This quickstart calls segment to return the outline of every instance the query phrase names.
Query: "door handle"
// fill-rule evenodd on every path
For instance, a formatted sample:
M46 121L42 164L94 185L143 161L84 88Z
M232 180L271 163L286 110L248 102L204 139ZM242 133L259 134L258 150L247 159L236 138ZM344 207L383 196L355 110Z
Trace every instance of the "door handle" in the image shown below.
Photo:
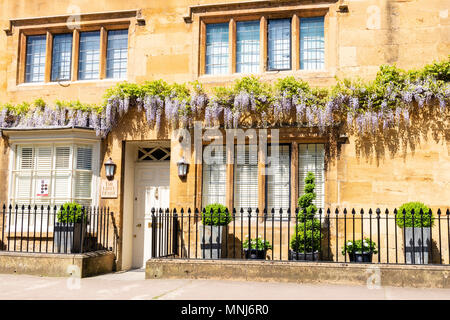
M141 224L137 224L136 227L141 227Z

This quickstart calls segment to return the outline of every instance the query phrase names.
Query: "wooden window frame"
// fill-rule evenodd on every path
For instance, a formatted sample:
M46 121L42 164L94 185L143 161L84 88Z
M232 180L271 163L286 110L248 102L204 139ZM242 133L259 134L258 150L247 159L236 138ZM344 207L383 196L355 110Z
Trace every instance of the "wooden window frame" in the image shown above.
M329 4L323 5L300 5L295 9L287 9L280 6L280 8L245 10L231 10L231 12L208 12L205 10L197 14L192 12L192 22L198 23L198 35L193 37L198 39L198 55L196 72L198 77L218 77L223 76L242 75L236 73L236 22L260 20L260 65L258 74L270 73L283 71L294 72L300 71L306 72L300 68L300 19L305 18L323 16L325 19L324 27L325 39L325 68L318 70L309 70L309 72L321 72L326 71L329 65L328 57L329 43L328 45ZM212 75L206 74L206 25L213 23L229 23L229 67L228 73L220 75ZM268 70L268 20L287 18L291 19L291 54L291 65L290 69L276 70Z
M71 76L70 80L64 80L64 82L73 81L78 81L79 33L87 31L100 31L101 35L100 40L100 68L99 79L85 81L96 81L106 79L106 60L107 32L111 30L128 30L128 50L130 47L130 41L137 25L145 25L145 21L141 14L141 10L136 9L134 10L129 10L80 14L76 26L71 25L71 16L67 15L13 19L9 20L9 28L4 30L8 36L12 36L17 45L17 55L16 84L39 85L43 83L59 83L51 80L53 34L72 33L72 49ZM27 37L32 35L46 35L46 60L44 82L34 83L29 83L25 81L26 54L26 43Z
M298 198L300 194L299 187L299 144L323 144L326 148L327 140L318 133L312 135L307 129L289 128L285 128L280 133L278 145L290 145L290 205L291 215L293 215L295 210L298 206ZM262 152L261 148L258 147L258 207L261 213L266 208L267 202L266 196L267 190L266 173L266 160ZM227 148L227 144L222 144L226 154L227 163L226 174L226 205L231 211L234 207L234 192L235 158L231 164L231 155L235 156L234 151L230 152ZM195 204L198 209L202 208L203 192L202 193L203 181L203 165L199 163L195 165L196 173L196 195ZM327 161L325 157L324 180L324 203L326 204L328 200L327 193ZM203 157L203 147L212 142L202 142L201 154L195 154L196 159ZM271 135L269 132L265 142L268 147L271 143ZM238 142L235 140L231 146L234 149Z

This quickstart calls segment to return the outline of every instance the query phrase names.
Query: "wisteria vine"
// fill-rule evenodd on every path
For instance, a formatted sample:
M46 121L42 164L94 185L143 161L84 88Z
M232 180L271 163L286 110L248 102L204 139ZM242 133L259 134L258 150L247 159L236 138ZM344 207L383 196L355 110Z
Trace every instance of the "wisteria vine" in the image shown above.
M159 130L163 123L173 128L180 127L191 127L194 120L202 120L206 126L222 125L227 128L235 128L256 125L264 127L273 126L292 126L317 127L322 134L331 125L344 123L347 129L362 133L375 133L400 124L409 125L411 113L427 105L436 107L442 116L448 119L448 105L450 98L450 59L425 66L423 69L406 72L391 66L382 66L374 81L364 83L360 81L339 81L331 90L312 88L305 82L291 77L280 79L273 85L261 82L255 77L244 77L236 81L233 87L214 87L208 95L199 82L169 85L161 80L145 82L141 85L123 82L107 90L103 104L97 105L58 101L52 106L39 99L31 103L22 103L17 105L5 104L0 107L0 129L16 128L82 127L95 129L97 135L103 138L114 128L122 117L134 107L139 112L144 112L147 123L152 129Z

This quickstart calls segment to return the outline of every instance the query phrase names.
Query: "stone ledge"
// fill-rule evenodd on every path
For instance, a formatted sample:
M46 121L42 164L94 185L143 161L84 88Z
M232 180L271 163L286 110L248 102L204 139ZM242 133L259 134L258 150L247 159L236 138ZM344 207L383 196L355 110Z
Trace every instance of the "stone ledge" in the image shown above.
M41 276L64 277L71 277L82 278L112 272L114 268L115 254L109 251L99 251L80 254L62 254L40 253L10 252L0 251L0 273L13 274L25 274Z
M422 265L397 265L375 264L338 263L271 261L225 260L192 260L170 259L151 259L146 262L146 279L169 278L208 279L256 281L290 282L299 283L353 285L372 285L425 288L450 288L450 266Z

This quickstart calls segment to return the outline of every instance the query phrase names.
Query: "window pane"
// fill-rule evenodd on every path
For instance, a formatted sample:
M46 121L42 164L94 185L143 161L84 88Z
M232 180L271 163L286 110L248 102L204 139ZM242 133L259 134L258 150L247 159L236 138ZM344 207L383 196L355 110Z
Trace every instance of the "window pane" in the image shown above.
M320 208L324 209L324 144L299 144L299 196L304 195L304 189L305 185L304 180L308 172L313 172L315 176L315 182L316 186L315 190L316 194L316 199L312 202L317 206L318 210Z
M209 164L203 161L203 172L202 205L204 207L213 203L219 203L226 206L226 157L225 148L222 147L222 152L212 152L210 156Z
M228 34L229 30L229 26L228 23L224 23L220 24L208 24L206 27L206 74L224 74L228 73L228 42L229 38Z
M77 147L77 154L76 169L92 170L92 148L90 147Z
M290 53L291 49L291 19L278 19L274 20L268 20L268 60L269 70L291 69L291 57Z
M273 208L275 209L275 213L278 214L280 208L283 209L283 213L286 214L288 208L290 208L290 145L276 145L272 146L268 146L268 157L277 157L278 161L271 161L267 168L266 191L267 189L267 208L269 212Z
M246 212L249 207L254 212L258 206L258 159L257 146L255 145L235 146L235 159L234 176L235 174L234 183L234 206L238 212L242 208Z
M300 23L300 65L301 69L310 70L324 69L324 17L314 17L312 18L301 18Z
M20 167L19 165L18 169L31 169L34 167L33 148L31 147L21 147L19 152L20 156Z
M25 79L26 82L44 82L45 72L45 65L46 43L46 35L40 35L36 36L27 36L26 53Z
M56 147L56 151L55 168L58 169L69 169L70 153L70 147Z
M97 79L99 78L99 70L100 48L100 31L95 31L93 32L84 32L80 33L79 56L79 64L78 77L80 80Z
M65 80L70 80L71 74L72 43L72 34L58 34L53 36L53 43L52 66L52 72L51 79L52 81Z
M107 52L107 57L106 74L107 78L126 78L127 74L127 62L128 40L128 30L115 30L113 31L108 31Z
M259 52L260 48L259 44L260 38L260 21L246 21L244 22L236 22L236 72L241 73L257 73L259 70L259 58L260 54Z

